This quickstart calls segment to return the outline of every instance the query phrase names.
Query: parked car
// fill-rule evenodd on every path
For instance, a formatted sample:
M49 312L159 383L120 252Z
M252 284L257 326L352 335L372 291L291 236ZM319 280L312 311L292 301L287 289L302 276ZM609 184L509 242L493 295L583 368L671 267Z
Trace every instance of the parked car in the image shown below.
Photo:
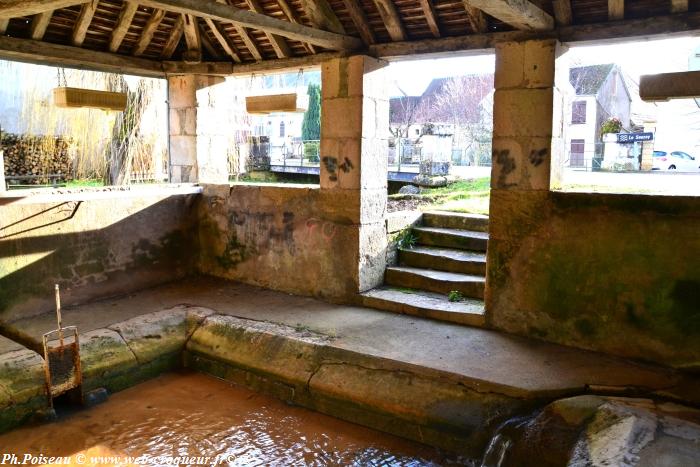
M669 153L665 151L655 150L653 153L653 165L652 170L675 170L689 172L695 172L700 170L700 161L696 160L696 158L683 151L674 151Z

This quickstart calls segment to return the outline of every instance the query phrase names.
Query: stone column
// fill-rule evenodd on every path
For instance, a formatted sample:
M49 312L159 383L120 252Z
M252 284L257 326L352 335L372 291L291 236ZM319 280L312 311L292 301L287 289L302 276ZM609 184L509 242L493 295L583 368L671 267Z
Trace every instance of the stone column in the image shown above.
M387 240L385 218L387 194L387 165L389 122L389 106L385 62L364 55L329 60L322 66L321 159L320 180L321 194L327 215L346 225L356 233L350 236L354 240L347 250L337 252L347 257L348 269L338 273L349 273L355 292L362 292L382 283L386 260Z
M501 292L507 288L506 279L513 273L509 260L516 253L518 241L538 226L537 221L546 211L551 188L559 186L563 153L563 110L566 106L565 94L568 71L565 63L556 59L565 51L556 40L533 40L522 42L499 43L496 48L493 148L490 209L490 237L488 250L486 299L487 317L491 323L498 319L499 306L518 306L508 302ZM560 68L555 75L555 63Z
M197 76L191 75L168 77L169 121L170 183L198 183L197 146L197 110L196 87Z

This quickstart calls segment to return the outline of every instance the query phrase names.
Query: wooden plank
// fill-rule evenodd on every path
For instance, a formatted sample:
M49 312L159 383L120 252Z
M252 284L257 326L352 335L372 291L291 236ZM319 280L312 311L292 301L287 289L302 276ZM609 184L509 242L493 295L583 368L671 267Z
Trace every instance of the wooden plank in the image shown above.
M700 71L688 71L686 72L665 73L652 75L644 75L640 76L639 91L640 98L644 101L667 101L671 99L682 98L700 98Z
M205 18L205 21L212 32L216 39L227 54L231 57L234 62L239 63L241 62L240 56L239 56L235 46L226 33L218 24L209 18Z
M92 0L0 0L0 18L7 18L29 16L66 7L87 3Z
M624 19L624 0L608 0L608 20L615 21Z
M486 18L482 11L472 6L471 5L468 0L464 0L463 2L471 29L475 33L482 33L487 32L487 23Z
M311 23L314 27L340 34L345 34L345 30L335 13L326 0L301 0L302 9L304 10Z
M98 1L93 1L83 5L73 31L71 39L72 44L79 47L84 41L88 29L98 5Z
M367 46L376 43L374 33L369 24L368 20L364 11L359 4L357 0L343 0L345 6L349 14L363 41Z
M44 36L53 15L53 11L48 11L35 15L32 19L30 27L30 38L36 40L41 40Z
M688 0L671 0L671 13L683 13L688 11Z
M5 34L6 31L9 24L9 18L0 18L0 34Z
M186 14L181 14L183 29L187 50L182 58L186 61L197 63L202 61L202 47L200 31L197 23L197 19L195 16Z
M518 29L525 30L551 30L554 26L554 19L547 13L528 0L465 0L473 7L477 8L490 15Z
M557 25L562 26L567 26L571 24L573 19L571 4L571 0L553 0L553 7L555 20Z
M291 56L291 51L287 43L284 38L278 35L269 32L265 32L278 58L285 58ZM257 0L246 0L247 3L250 9L257 14L264 15L264 11L260 5Z
M277 0L277 2L280 6L283 12L290 22L297 24L301 24L294 11L290 6L287 0ZM304 47L312 54L317 53L313 45L308 43L303 43Z
M155 9L142 30L141 35L137 43L132 52L133 55L138 56L142 55L152 40L153 36L165 15L166 12L163 10Z
M115 27L112 33L110 40L109 50L116 53L119 49L123 40L127 33L138 7L137 3L127 0L124 4L119 16Z
M259 61L263 59L262 54L260 50L255 42L244 27L236 25L235 27L237 32L243 41L246 47L249 51L255 60Z
M561 27L554 31L519 31L472 34L463 36L435 39L378 44L369 47L369 55L382 58L394 58L407 57L412 55L449 56L455 52L490 51L500 42L519 41L538 39L556 38L565 43L577 43L591 45L614 43L629 39L642 40L686 36L690 33L696 36L700 35L700 12L688 12L688 13L640 19Z
M426 20L433 36L437 38L441 37L439 26L437 22L437 16L433 4L431 0L419 0L422 9Z
M172 57L182 37L184 30L184 22L181 16L179 16L173 28L171 34L162 51L160 57L167 60Z
M407 37L405 29L400 17L398 11L392 1L393 0L373 0L378 10L384 24L390 36L393 41L405 41Z
M4 36L0 36L0 58L8 60L70 68L91 70L151 77L164 77L161 63L155 61L132 57L127 57L106 52L101 52L74 47L27 39L21 39Z
M209 0L139 0L140 4L155 8L160 8L180 13L190 14L204 18L208 18L225 23L235 23L244 27L256 29L288 38L309 43L333 50L355 50L362 47L362 43L359 39L352 37L288 22L257 13L237 8Z
M198 27L200 34L199 34L201 42L202 48L207 51L208 55L215 59L220 59L221 55L218 50L210 39L209 35L207 34L206 30L201 22L199 22Z

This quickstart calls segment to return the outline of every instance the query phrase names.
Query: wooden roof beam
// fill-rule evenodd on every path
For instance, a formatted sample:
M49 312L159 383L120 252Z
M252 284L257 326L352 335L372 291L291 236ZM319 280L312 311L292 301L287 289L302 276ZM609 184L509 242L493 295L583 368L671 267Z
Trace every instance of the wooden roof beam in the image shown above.
M137 43L131 53L136 56L140 56L144 53L151 41L155 32L165 16L165 11L163 10L155 9L146 23L142 31Z
M192 62L197 63L202 61L202 50L201 52L202 44L200 32L197 23L197 19L194 15L182 14L181 17L182 18L183 30L187 46L187 50L183 59L188 62Z
M166 43L163 48L160 55L161 59L167 59L171 58L175 51L182 37L184 30L184 21L181 15L177 20Z
M573 19L571 4L571 0L553 0L554 15L557 25L562 26L567 26L571 24Z
M110 52L116 53L119 49L123 40L126 35L137 10L138 4L129 0L126 0L118 18L116 25L111 35L109 48Z
M343 0L345 6L349 14L363 41L367 46L376 43L374 33L369 24L366 14L359 4L357 0Z
M13 60L23 62L71 68L107 72L128 74L151 77L164 77L161 63L155 61L84 49L79 47L68 46L39 41L0 36L0 59Z
M204 18L208 18L225 23L235 23L244 27L256 29L291 39L309 43L333 50L351 51L362 47L362 43L359 39L352 37L309 27L274 18L266 15L240 9L210 0L139 0L140 4L151 7L164 9L180 13L190 14Z
M639 85L639 93L640 97L643 101L650 102L667 101L671 99L686 98L696 98L700 97L700 71L688 71L684 72L679 72L665 73L653 75L641 75Z
M265 33L276 54L278 58L284 58L288 57L292 55L291 51L287 43L284 38L272 33L266 31ZM246 0L247 3L250 9L257 14L264 15L264 11L260 5L257 0Z
M297 17L294 11L290 6L287 0L277 0L277 2L280 6L283 12L290 22L297 24L302 24ZM305 47L311 54L315 54L316 50L312 44L306 43L302 43Z
M227 33L214 21L208 18L205 18L205 21L212 32L214 36L219 43L223 49L231 58L234 62L238 63L242 62L234 44L228 37Z
M437 38L441 37L441 35L434 6L431 0L419 0L420 4L429 27L433 36Z
M547 13L528 0L463 0L471 6L477 8L490 15L520 30L550 30L554 28L554 19Z
M484 13L479 9L474 7L470 4L468 0L463 0L464 5L471 28L474 33L482 33L487 32L488 25Z
M71 41L73 45L78 46L82 45L86 36L87 31L97 8L98 3L96 0L83 5L72 34Z
M608 19L612 21L616 20L620 20L624 19L624 0L608 0Z
M9 24L9 18L0 18L0 34L5 34L6 31Z
M53 11L47 11L34 16L30 25L30 38L34 40L42 40L48 27L48 26L53 15Z
M345 30L335 13L326 0L301 0L302 7L313 26L320 29L333 32L340 34L345 34Z
M384 24L390 36L393 41L405 41L407 38L406 32L397 9L391 0L373 0L378 10Z
M0 0L0 18L7 18L29 16L45 12L90 2L92 0Z

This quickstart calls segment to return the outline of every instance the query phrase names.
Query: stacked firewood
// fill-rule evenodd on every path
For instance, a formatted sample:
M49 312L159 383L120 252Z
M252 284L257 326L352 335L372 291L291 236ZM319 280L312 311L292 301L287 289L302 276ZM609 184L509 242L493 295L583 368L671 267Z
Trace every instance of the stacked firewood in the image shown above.
M53 176L60 175L62 180L72 179L72 167L69 146L69 142L59 137L54 138L49 137L26 136L3 133L0 139L0 149L4 154L4 168L5 176L9 179L20 176L21 184L34 184L47 183L47 179L42 176Z

